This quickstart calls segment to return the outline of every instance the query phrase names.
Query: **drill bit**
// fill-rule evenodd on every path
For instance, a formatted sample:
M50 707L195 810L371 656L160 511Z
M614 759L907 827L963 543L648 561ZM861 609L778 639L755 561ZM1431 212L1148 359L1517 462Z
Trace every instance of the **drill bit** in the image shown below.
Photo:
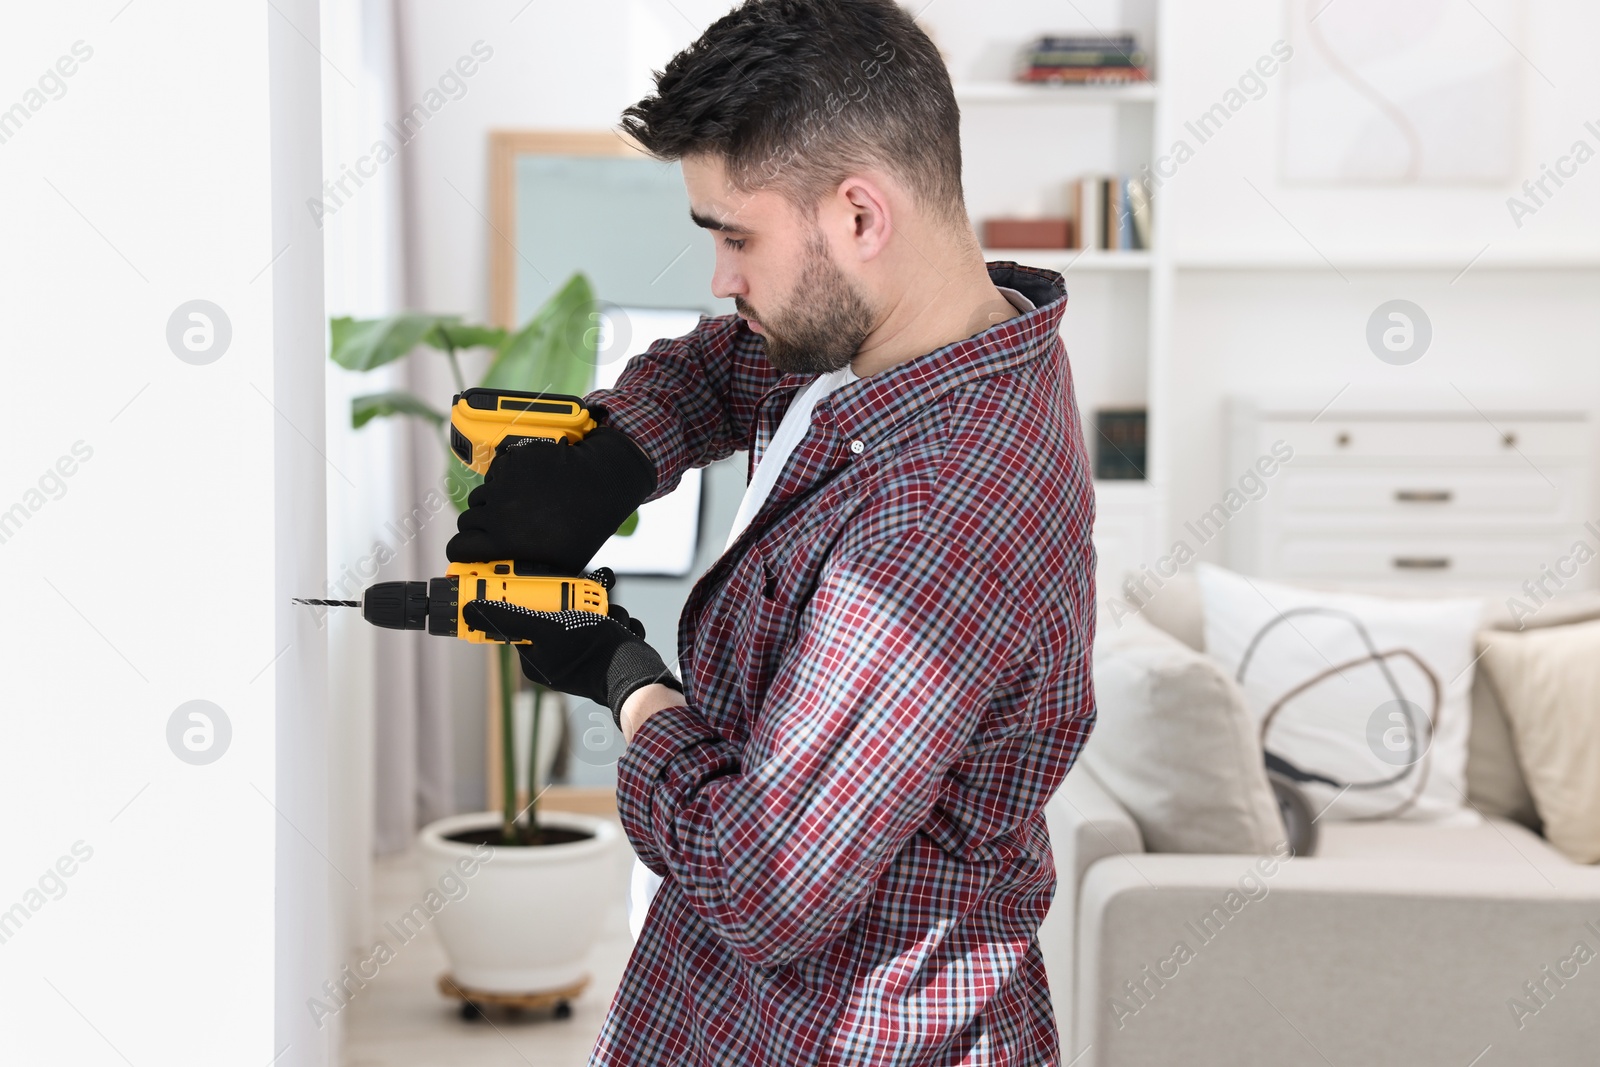
M361 601L352 600L334 600L316 599L296 598L291 602L315 606L362 607Z

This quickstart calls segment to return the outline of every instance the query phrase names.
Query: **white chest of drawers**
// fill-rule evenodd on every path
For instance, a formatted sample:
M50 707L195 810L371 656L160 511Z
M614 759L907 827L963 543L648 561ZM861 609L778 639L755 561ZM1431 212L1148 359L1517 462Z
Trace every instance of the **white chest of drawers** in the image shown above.
M1585 409L1521 403L1476 408L1459 393L1319 407L1289 399L1237 398L1230 403L1230 470L1244 470L1281 440L1294 450L1261 498L1245 507L1230 525L1229 560L1241 572L1288 581L1439 586L1508 595L1566 555L1580 539L1600 549L1600 534L1588 530L1595 447L1591 417ZM1574 575L1572 585L1593 586L1600 574L1597 563L1590 574Z

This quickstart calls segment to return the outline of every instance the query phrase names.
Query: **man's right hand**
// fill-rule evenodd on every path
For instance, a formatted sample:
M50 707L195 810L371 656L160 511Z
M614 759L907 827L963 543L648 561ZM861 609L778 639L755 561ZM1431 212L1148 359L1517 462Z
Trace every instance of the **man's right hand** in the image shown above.
M611 427L601 425L575 444L528 443L505 451L492 460L484 482L468 496L468 508L458 518L458 532L447 545L446 554L450 562L529 561L569 574L578 574L617 528L655 490L657 479L653 463L626 435Z

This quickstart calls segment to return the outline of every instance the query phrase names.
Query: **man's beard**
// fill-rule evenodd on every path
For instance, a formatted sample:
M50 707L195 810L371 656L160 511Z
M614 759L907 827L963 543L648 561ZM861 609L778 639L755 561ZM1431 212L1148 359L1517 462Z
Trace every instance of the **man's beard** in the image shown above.
M793 296L792 307L772 319L756 314L738 297L734 301L740 313L761 323L767 359L776 368L787 373L816 375L836 371L850 363L872 330L873 312L866 299L829 257L821 234L813 234L806 245L806 264Z

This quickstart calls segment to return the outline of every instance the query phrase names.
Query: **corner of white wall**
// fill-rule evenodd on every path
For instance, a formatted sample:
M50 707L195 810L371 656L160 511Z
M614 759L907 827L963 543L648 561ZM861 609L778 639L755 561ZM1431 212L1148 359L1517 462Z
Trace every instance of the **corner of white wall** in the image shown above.
M265 6L269 57L273 248L281 250L272 268L275 432L274 451L276 641L288 651L276 663L276 806L279 810L275 867L275 1043L283 1065L327 1065L336 1059L338 1027L316 1022L306 1003L338 969L331 928L329 885L327 643L313 613L291 605L292 598L324 589L326 565L326 460L321 444L324 421L324 321L322 236L306 206L321 190L321 59L314 42L320 31L317 0L278 0Z

